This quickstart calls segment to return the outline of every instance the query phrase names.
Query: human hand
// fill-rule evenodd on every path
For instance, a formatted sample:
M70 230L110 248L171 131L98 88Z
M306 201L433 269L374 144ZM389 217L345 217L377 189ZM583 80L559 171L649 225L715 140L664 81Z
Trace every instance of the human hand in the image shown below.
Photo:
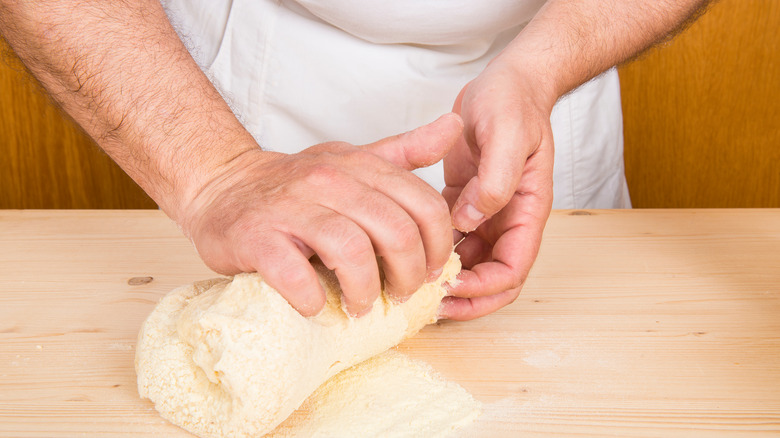
M497 58L474 80L465 86L454 104L454 112L461 114L465 124L463 136L444 160L446 186L442 193L453 211L453 223L458 230L469 232L457 247L464 269L459 276L460 284L453 288L440 309L440 317L458 320L469 320L492 312L515 300L538 252L544 227L552 206L552 181L554 150L550 116L556 98L545 94L543 87L539 87L510 65Z
M382 258L387 293L398 300L406 299L427 279L438 277L452 249L451 221L447 204L441 195L408 170L433 164L447 153L461 134L463 121L456 114L449 114L416 130L361 147L341 142L323 143L291 155L252 149L229 161L187 206L182 226L209 267L222 274L256 271L304 316L318 314L325 302L325 294L308 260L315 252L328 268L334 270L339 280L348 312L355 316L367 312L382 290L376 256Z

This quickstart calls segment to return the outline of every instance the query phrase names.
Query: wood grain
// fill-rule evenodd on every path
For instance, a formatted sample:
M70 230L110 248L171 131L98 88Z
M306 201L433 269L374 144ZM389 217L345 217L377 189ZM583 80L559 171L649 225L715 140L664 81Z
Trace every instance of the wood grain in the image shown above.
M547 227L539 258L519 299L507 308L474 322L433 324L398 349L428 363L450 379L460 383L485 404L485 412L474 428L461 434L470 437L564 436L779 436L780 427L780 209L753 210L659 210L554 212ZM0 436L26 437L105 436L190 436L159 418L150 403L137 397L133 360L137 331L159 298L177 286L213 276L198 258L192 246L160 211L0 211Z
M1 37L0 39L0 139L0 208L156 208L156 204L104 153L95 145L93 141L48 98L40 86L29 74Z
M718 2L691 28L669 43L620 69L624 118L626 174L633 203L637 207L780 207L780 57L780 2L764 0L723 0Z

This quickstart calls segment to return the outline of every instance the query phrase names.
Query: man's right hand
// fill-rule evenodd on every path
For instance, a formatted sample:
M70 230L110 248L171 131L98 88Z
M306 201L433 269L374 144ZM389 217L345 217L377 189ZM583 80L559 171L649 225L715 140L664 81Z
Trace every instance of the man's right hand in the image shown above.
M460 135L463 124L458 115L448 115L417 130L362 147L341 143L320 144L294 155L263 152L186 50L158 0L139 0L132 2L35 2L0 0L0 33L57 102L126 171L191 238L206 264L222 274L257 271L305 316L317 313L324 304L325 295L307 258L315 253L338 275L348 312L359 314L371 306L381 289L376 257L381 255L388 294L403 300L425 280L427 270L432 275L446 262L453 241L447 204L440 195L407 170L440 161Z
M340 283L348 312L355 316L367 312L382 290L376 256L381 256L388 294L399 300L407 299L425 280L437 277L452 250L452 229L448 205L438 192L408 170L432 165L446 154L461 135L463 123L457 114L449 114L416 130L361 147L339 142L323 143L291 155L251 149L227 163L185 208L182 226L209 267L222 274L257 271L304 316L317 314L325 304L325 294L308 260L315 252L328 268L334 270Z

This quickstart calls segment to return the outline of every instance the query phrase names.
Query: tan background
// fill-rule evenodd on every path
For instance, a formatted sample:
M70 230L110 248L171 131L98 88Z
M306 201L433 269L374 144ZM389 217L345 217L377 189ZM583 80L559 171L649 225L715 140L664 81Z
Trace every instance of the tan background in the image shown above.
M780 2L772 0L723 0L713 6L699 21L677 38L621 68L626 148L626 173L635 207L780 207L780 41ZM0 208L154 208L155 204L89 139L54 107L0 40L4 61L0 63Z
M621 69L624 118L626 173L633 202L638 207L780 207L780 0L724 0L713 5L703 17L678 38Z

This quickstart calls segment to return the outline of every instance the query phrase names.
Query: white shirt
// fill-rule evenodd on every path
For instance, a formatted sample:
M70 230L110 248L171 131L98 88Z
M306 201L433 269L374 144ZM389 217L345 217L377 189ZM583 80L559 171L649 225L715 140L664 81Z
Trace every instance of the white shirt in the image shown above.
M423 125L448 112L462 87L482 71L487 63L532 19L544 0L399 0L391 2L379 0L168 0L165 8L198 62L222 92L238 116L264 149L293 153L323 141L339 140L361 145ZM630 207L622 160L622 120L617 72L613 69L562 98L556 105L551 116L555 145L554 208L611 208ZM444 188L442 168L440 164L414 172L438 189Z

